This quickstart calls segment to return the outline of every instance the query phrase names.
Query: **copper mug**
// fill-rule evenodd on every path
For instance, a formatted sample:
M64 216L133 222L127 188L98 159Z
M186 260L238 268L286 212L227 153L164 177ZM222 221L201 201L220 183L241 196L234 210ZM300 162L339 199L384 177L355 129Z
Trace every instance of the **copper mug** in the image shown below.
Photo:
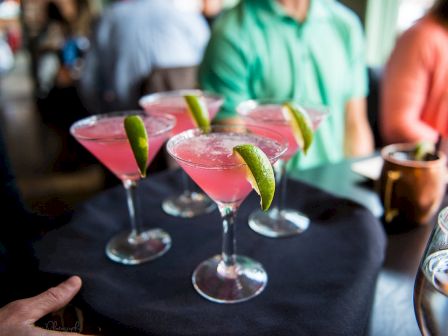
M393 144L385 147L380 151L384 162L380 177L378 189L382 203L384 207L384 220L387 225L396 220L402 221L407 224L419 225L428 223L439 209L445 193L447 177L446 161L446 157L443 152L439 152L434 156L432 160L425 161L415 160L408 158L404 159L399 157L396 153L403 152L411 152L415 148L415 144L409 143L404 144Z

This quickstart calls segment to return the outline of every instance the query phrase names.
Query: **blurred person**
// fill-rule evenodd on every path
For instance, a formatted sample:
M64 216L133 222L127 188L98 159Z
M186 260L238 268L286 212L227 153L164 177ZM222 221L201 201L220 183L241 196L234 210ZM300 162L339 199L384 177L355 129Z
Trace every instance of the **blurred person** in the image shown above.
M61 285L35 297L21 300L16 299L26 296L34 295L44 283L44 277L39 276L37 268L37 262L34 258L30 242L37 237L40 233L51 226L51 220L46 221L30 212L24 204L19 191L10 165L2 132L0 128L0 200L0 209L4 217L8 219L0 224L0 289L0 326L0 336L21 335L39 336L47 334L43 330L33 326L35 322L47 314L63 307L75 296L81 286L81 280L77 277L71 278Z
M54 86L68 86L72 85L77 76L85 50L88 48L91 28L96 17L96 13L93 8L90 0L64 1L60 1L54 0L47 3L46 12L47 23L44 30L40 34L38 39L37 72L38 80L39 97L45 97Z
M60 66L59 54L63 47L69 32L69 23L57 3L53 1L49 1L46 6L46 23L43 30L39 34L37 42L36 69L37 93L39 98L45 97L54 85Z
M88 114L80 99L77 88L77 83L82 66L85 52L89 47L90 32L96 15L90 0L64 1L55 1L48 4L50 22L54 21L59 28L58 41L53 46L49 54L53 57L54 66L51 73L44 67L40 67L41 71L47 75L48 81L38 98L38 106L43 122L56 137L59 144L54 163L52 167L54 171L72 171L91 163L91 157L69 133L69 128L73 122L82 118Z
M0 289L0 306L23 295L31 295L35 283L30 284L28 279L37 275L37 262L33 256L31 242L39 236L41 232L47 229L49 222L44 221L43 218L32 213L25 204L22 198L8 157L6 145L2 132L2 128L0 129L0 211L5 218L0 226Z
M0 336L24 335L29 336L51 335L43 329L35 327L34 323L50 313L58 310L67 305L80 289L82 280L78 277L72 277L59 285L35 296L40 291L55 281L49 275L45 275L39 272L32 248L32 242L45 232L64 223L67 219L64 215L59 218L49 218L37 215L31 212L24 203L16 183L15 175L12 170L2 132L0 127L0 210L5 219L0 226L0 289ZM56 333L52 331L54 335L66 335L66 333Z
M0 130L0 211L7 220L4 220L0 226L0 288L9 290L4 290L0 291L0 306L19 297L24 296L33 295L39 287L37 280L37 261L34 257L32 246L32 242L40 237L45 232L64 223L67 219L64 215L59 218L51 218L33 213L27 206L23 200L17 184L16 178L11 166L4 137L3 136L2 127ZM33 282L28 281L31 278L35 278Z
M382 90L380 124L382 135L386 143L428 141L437 142L439 135L448 139L448 96L446 87L448 82L448 0L437 0L425 15L399 37L385 68L381 84ZM445 150L448 149L447 143L445 139Z
M202 6L201 1L167 0L130 0L111 4L105 8L94 33L90 50L87 53L83 70L80 80L80 92L84 104L91 113L102 113L114 110L122 110L138 108L138 101L141 96L143 82L150 74L153 69L182 67L198 65L202 57L204 49L209 37L209 28L201 12Z
M80 66L85 52L88 48L91 29L96 18L97 14L89 0L65 1L64 2L56 1L47 3L48 19L47 32L40 44L42 50L48 49L54 53L57 57L57 68L56 72L53 76L53 85L69 86L73 84L73 81L77 79L77 72ZM59 4L64 4L60 9Z
M364 58L364 41L362 27L357 16L346 7L334 0L242 0L238 5L221 15L215 23L211 39L205 53L199 72L199 81L202 88L221 94L227 99L217 117L224 122L230 122L236 117L235 106L243 100L266 98L300 100L326 105L330 108L330 115L322 124L316 134L315 141L306 156L300 153L290 160L289 169L293 171L297 168L307 168L330 162L340 161L346 156L358 156L370 154L373 150L373 137L368 122L366 110L366 97L368 88L367 71Z
M69 16L68 20L70 27L69 35L64 44L62 51L63 66L72 72L71 75L75 81L79 76L74 71L78 71L82 64L80 64L83 60L84 54L89 48L92 29L99 14L93 5L92 1L88 0L78 0L74 2L74 13Z

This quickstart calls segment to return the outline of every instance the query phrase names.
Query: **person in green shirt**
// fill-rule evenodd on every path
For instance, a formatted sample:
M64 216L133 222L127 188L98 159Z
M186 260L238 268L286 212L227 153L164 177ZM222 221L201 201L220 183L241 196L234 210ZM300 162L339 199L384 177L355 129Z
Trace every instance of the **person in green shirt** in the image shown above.
M199 83L203 89L221 94L225 97L225 102L217 117L219 122L232 122L236 117L235 109L238 103L248 99L270 98L311 102L328 106L330 110L330 114L316 132L315 140L306 156L299 153L289 161L289 169L292 173L321 164L340 161L345 157L362 156L370 154L374 148L372 132L368 123L366 108L366 97L368 89L367 69L364 56L364 40L362 27L358 18L354 13L335 0L242 0L237 6L223 13L216 22L199 71Z

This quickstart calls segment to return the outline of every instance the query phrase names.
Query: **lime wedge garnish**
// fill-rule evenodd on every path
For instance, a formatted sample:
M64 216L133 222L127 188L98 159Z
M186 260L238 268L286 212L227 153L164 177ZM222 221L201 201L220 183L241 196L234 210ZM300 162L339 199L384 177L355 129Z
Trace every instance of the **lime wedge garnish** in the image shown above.
M434 153L435 151L435 147L434 143L427 141L422 141L418 143L417 143L414 150L414 159L419 161L424 160L427 154Z
M275 179L272 166L266 154L258 147L252 144L244 144L233 147L233 151L248 167L248 174L247 178L253 188L260 196L261 208L266 212L269 208L273 199L275 191Z
M199 97L195 95L185 95L184 98L187 104L188 110L191 117L195 126L200 128L207 133L210 129L210 120L208 110L206 105L204 101Z
M290 123L293 130L293 133L300 147L303 151L306 154L313 140L313 131L312 124L307 112L301 107L292 103L285 103L283 106L283 110L285 117Z
M129 115L124 120L124 127L136 161L140 171L141 176L144 177L146 176L146 172L148 160L148 139L146 129L143 121L141 117L137 115Z

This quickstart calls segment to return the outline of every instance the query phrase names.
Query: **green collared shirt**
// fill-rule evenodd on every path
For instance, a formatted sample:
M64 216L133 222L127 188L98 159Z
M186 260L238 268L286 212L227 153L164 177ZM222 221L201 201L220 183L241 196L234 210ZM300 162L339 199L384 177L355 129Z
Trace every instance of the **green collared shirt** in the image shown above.
M349 99L367 96L367 74L364 53L364 38L361 24L356 15L335 0L311 0L310 7L306 20L301 23L289 16L275 0L242 0L240 4L223 14L215 23L212 36L200 67L199 77L201 88L221 94L225 97L225 102L218 116L218 120L236 116L235 107L242 100L262 98L291 99L316 103L329 106L331 114L321 125L316 134L314 142L306 156L300 152L289 161L289 169L296 172L298 168L307 168L328 162L336 162L344 158L345 104Z

